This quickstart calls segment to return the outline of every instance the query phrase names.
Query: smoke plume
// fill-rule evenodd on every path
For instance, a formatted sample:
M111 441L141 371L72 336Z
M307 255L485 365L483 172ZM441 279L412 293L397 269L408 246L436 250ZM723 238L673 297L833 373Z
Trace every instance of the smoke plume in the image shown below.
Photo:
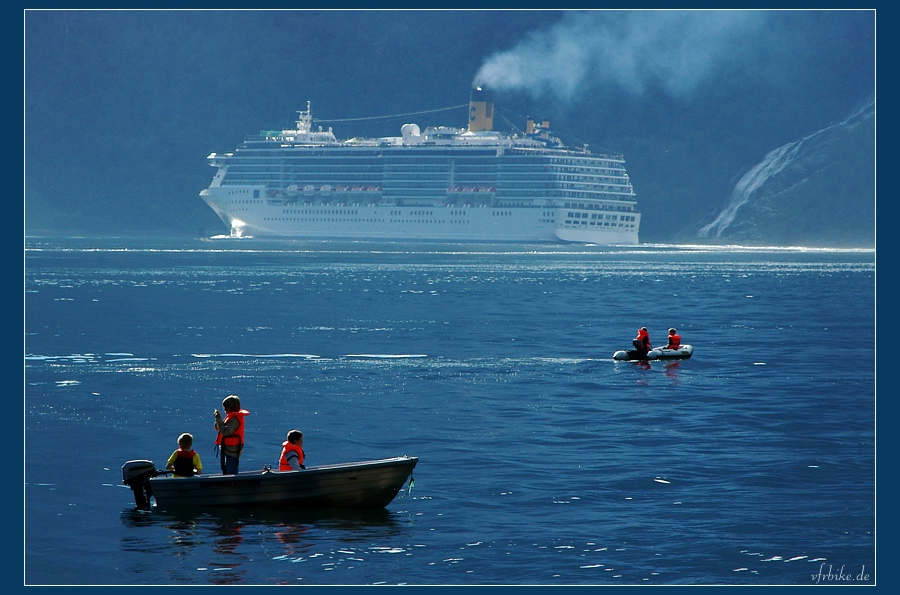
M761 30L767 14L763 11L701 10L694 11L640 10L636 11L606 11L566 12L558 23L548 29L534 32L513 48L487 58L472 83L497 90L522 90L536 97L550 93L567 100L586 89L613 85L635 95L641 94L652 86L658 86L676 98L688 99L695 87L727 60L746 57L743 42Z

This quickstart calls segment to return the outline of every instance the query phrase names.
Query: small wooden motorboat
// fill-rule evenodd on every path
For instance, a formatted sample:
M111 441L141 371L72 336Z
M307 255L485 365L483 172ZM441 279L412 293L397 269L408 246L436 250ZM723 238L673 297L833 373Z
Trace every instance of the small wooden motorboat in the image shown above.
M392 501L412 474L419 458L404 456L385 459L308 467L297 471L280 471L269 469L241 472L235 475L202 475L191 477L172 477L168 471L158 471L150 460L134 460L126 462L122 467L123 483L133 490L137 509L149 509L151 496L159 509L263 506L272 507L279 506L335 508L384 508Z
M639 351L635 350L622 350L616 351L613 355L613 359L621 361L636 361L659 360L678 360L689 359L692 355L694 350L691 345L681 345L678 349L660 348L656 348L649 350L646 355L641 355Z

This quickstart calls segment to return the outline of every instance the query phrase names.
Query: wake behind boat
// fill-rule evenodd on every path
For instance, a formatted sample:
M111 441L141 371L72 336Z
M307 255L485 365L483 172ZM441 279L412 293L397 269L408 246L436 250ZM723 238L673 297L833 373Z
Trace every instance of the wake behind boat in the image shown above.
M619 361L636 361L659 360L679 360L690 359L693 354L694 348L690 345L685 344L676 349L664 348L655 348L648 351L646 355L642 355L638 350L622 350L616 351L613 355L613 359Z
M153 462L148 460L134 460L126 462L122 467L123 483L132 489L138 509L150 509L150 497L155 499L158 508L165 509L253 506L333 507L342 508L384 508L393 500L411 475L419 458L404 456L384 459L309 467L298 471L279 471L268 469L244 472L233 475L202 475L190 477L172 477L164 475L170 472L157 470Z

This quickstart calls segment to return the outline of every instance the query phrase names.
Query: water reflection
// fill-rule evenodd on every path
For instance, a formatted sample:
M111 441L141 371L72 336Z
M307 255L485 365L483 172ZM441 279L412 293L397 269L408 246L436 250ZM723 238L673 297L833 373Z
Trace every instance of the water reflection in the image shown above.
M678 383L677 373L681 363L680 361L674 361L664 365L664 371L665 375L671 379L673 385L677 385Z
M295 510L282 508L262 509L211 509L200 512L159 510L155 507L149 511L126 509L121 514L122 524L129 530L122 544L123 551L140 554L162 552L178 558L193 557L189 565L199 571L208 573L209 584L240 584L245 582L248 568L262 548L269 560L300 561L321 556L323 542L331 544L336 536L351 551L356 550L352 544L358 542L362 551L368 548L373 536L381 539L402 533L403 525L395 514L385 509L370 510L316 509Z
M649 360L636 360L632 362L635 368L647 371L652 370L652 366ZM635 382L639 386L649 386L650 384L651 376L644 374L640 374Z
M245 523L243 520L237 520L232 523L217 523L213 531L214 540L212 549L215 553L222 554L231 555L235 554L243 539L241 533L241 531Z
M296 537L312 529L366 533L375 529L379 535L390 535L400 531L401 525L393 514L386 509L364 510L323 508L298 510L279 508L240 509L228 508L205 510L201 512L160 510L155 507L149 511L132 508L123 510L121 517L123 525L128 528L163 528L171 532L175 542L190 544L192 536L205 531L204 536L213 539L215 551L226 553L232 552L242 543L244 530L249 529L256 534L271 534L284 543L296 543Z
M291 523L282 523L279 529L275 532L275 536L284 547L284 551L282 556L289 558L295 558L299 556L308 555L310 548L310 544L302 539L308 530L309 526Z
M188 528L206 528L217 531L223 539L232 540L236 537L234 530L246 526L253 526L257 529L278 529L287 525L308 524L332 529L359 530L378 528L381 534L385 528L398 528L399 524L391 512L386 509L365 510L320 508L297 510L285 508L256 508L252 509L226 508L206 509L201 512L185 510L170 511L154 508L148 511L131 508L123 510L121 516L123 525L130 528L155 527L165 527L174 531L182 531Z

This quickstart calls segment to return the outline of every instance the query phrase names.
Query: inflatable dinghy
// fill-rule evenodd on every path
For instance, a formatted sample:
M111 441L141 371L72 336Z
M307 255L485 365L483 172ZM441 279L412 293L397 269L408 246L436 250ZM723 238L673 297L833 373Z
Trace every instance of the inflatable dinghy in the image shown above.
M681 345L678 349L660 348L651 349L645 356L640 355L637 350L622 350L616 351L613 355L613 360L624 361L670 360L680 360L692 358L693 348L691 345Z

